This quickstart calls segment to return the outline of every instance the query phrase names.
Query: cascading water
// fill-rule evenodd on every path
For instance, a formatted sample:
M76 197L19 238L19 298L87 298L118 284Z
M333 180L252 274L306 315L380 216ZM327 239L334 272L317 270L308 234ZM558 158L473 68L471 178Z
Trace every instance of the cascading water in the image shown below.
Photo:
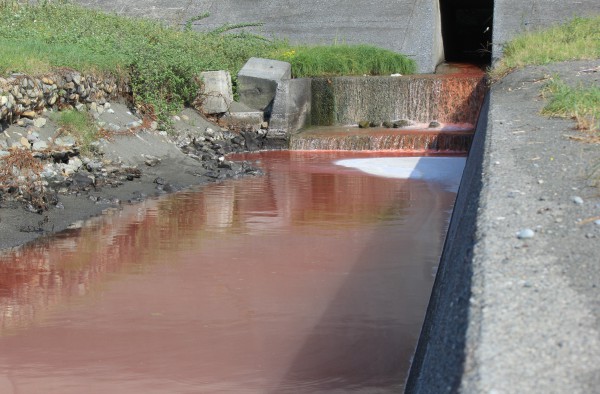
M348 150L357 151L364 150L381 151L434 152L467 153L473 138L473 131L438 131L416 130L378 129L333 128L320 128L313 130L308 130L290 137L290 149L295 150Z
M486 88L484 74L480 69L462 67L456 72L444 74L419 75L399 77L344 77L313 80L312 127L290 136L290 150L394 150L418 152L468 152L473 136ZM380 124L402 120L413 126L398 128L372 128L358 129L357 124L361 122ZM434 120L440 126L428 127Z

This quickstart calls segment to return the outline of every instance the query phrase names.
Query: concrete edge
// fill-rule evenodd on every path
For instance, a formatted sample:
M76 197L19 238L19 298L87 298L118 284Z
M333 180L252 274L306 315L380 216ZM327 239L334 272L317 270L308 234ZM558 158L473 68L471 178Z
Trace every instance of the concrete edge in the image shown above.
M486 137L491 96L488 91L483 105L474 140L464 171L443 250L421 334L418 342L405 390L406 393L423 392L437 393L458 391L466 365L466 356L476 337L473 325L478 319L472 315L476 313L470 304L473 275L473 250L475 243L479 205L482 188L483 166L487 145ZM444 354L443 358L437 356Z

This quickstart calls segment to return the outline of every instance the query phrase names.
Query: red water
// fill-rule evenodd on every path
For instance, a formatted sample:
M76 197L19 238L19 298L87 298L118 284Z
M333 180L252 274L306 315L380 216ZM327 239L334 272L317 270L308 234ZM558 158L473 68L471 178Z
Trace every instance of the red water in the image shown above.
M359 155L344 153L269 152L256 156L268 175L212 185L195 192L185 192L135 205L91 221L85 226L0 256L0 393L397 393L401 390L424 315L454 196L432 183L374 177L332 164L333 159Z

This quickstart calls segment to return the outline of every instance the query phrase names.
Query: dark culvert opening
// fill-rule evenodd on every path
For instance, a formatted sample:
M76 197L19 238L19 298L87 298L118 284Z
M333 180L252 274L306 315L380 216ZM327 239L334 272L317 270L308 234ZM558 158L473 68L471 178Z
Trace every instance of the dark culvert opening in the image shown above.
M440 5L445 58L447 62L471 63L481 65L489 65L491 61L493 11L494 7L493 0L440 0Z

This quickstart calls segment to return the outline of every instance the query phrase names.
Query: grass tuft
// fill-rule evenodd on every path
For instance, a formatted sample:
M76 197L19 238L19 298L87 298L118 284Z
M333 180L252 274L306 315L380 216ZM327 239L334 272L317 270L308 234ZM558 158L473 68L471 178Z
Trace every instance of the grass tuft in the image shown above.
M506 44L503 53L503 58L499 60L490 73L493 80L498 79L515 69L530 65L540 65L569 60L586 60L600 58L600 16L588 18L577 17L566 23L545 29L522 34Z
M403 74L412 74L416 72L416 63L411 59L395 52L368 45L334 45L330 46L296 46L288 48L281 48L277 51L272 53L271 57L279 60L291 62L293 77L317 77L347 75L388 75L396 73Z
M543 115L573 119L576 121L576 128L586 133L574 138L579 139L586 140L590 142L600 142L600 87L596 86L586 87L581 86L575 87L570 86L557 78L553 78L546 86L543 91L543 95L548 99L548 102L542 111Z
M51 119L55 121L60 127L60 134L67 134L73 137L78 143L80 147L80 152L84 155L89 154L91 143L98 139L98 129L92 117L86 112L82 112L75 110L65 110L51 113Z

